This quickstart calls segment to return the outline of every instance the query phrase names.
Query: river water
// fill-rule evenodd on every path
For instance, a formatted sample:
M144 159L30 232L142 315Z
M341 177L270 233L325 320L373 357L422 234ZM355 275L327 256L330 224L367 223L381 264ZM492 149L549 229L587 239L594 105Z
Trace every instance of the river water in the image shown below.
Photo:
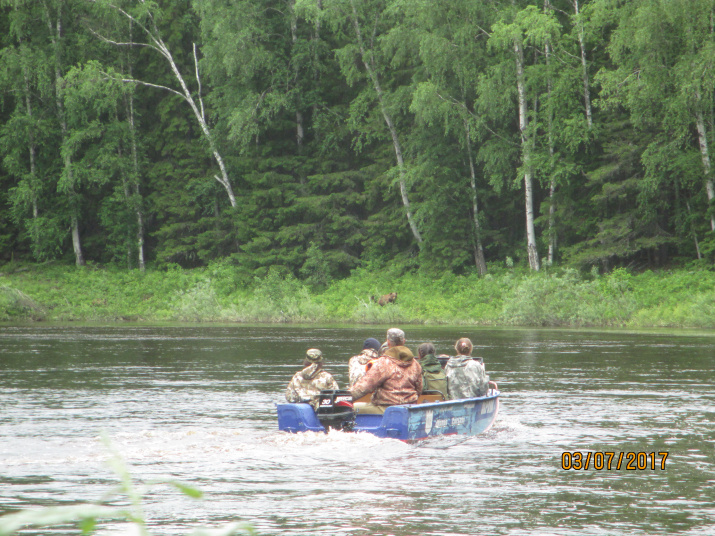
M347 382L347 362L367 337L384 338L384 328L350 328L283 326L143 326L97 327L40 325L0 328L0 514L30 507L64 505L103 500L119 481L107 464L108 450L99 437L106 433L138 484L173 478L203 490L203 500L190 499L171 486L151 486L143 501L151 534L186 535L195 527L216 527L232 521L246 521L261 535L474 535L478 534L589 535L715 534L715 338L712 334L608 332L407 327L408 347L429 339L445 354L459 336L469 336L502 392L500 412L493 428L484 435L411 445L363 434L285 434L277 431L275 406L308 347L320 347L341 387ZM563 470L562 463L575 461L574 452L616 452L610 469ZM647 469L626 470L626 458L616 470L616 457L628 452L647 453ZM116 520L99 523L98 534L131 534L128 526ZM78 530L66 526L24 531L28 534L76 534ZM126 498L112 496L109 504L127 504Z

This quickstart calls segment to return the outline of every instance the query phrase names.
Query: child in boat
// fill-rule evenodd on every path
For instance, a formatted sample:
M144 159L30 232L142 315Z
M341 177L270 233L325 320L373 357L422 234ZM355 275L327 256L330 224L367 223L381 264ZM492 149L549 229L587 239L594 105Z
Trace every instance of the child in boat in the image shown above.
M322 353L319 349L308 349L303 364L304 368L293 376L286 389L285 396L286 400L291 403L306 402L310 403L313 409L317 410L319 399L320 391L329 389L338 390L338 385L332 375L323 369L324 361Z
M479 397L487 395L489 378L485 371L484 365L472 359L471 354L473 347L471 341L467 338L461 338L454 344L458 355L450 358L445 366L444 371L448 381L449 399L458 399Z

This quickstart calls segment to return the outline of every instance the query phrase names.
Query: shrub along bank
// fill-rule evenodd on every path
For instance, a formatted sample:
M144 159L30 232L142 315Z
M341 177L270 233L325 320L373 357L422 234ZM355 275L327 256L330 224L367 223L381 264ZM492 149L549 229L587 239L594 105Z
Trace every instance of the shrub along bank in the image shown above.
M248 280L229 264L221 263L200 269L186 270L174 266L142 272L103 267L25 266L7 265L0 270L0 321L38 320L57 321L132 321L366 323L373 324L404 323L543 326L599 326L715 328L715 272L686 270L632 274L621 268L603 276L596 273L585 274L569 269L555 269L534 273L511 269L492 270L490 274L480 278L476 274L460 276L449 273L437 278L424 273L399 273L385 269L378 270L358 269L348 278L312 288L277 269L271 269L263 276ZM397 292L397 300L382 307L370 298Z

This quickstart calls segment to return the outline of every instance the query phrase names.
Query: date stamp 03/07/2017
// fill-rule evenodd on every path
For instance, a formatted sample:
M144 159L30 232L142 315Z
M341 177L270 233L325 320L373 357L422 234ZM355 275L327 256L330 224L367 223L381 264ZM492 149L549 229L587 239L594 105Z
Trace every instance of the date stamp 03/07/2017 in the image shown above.
M630 471L659 470L665 470L666 462L669 452L607 452L593 452L565 451L561 457L561 469L566 470L626 470Z

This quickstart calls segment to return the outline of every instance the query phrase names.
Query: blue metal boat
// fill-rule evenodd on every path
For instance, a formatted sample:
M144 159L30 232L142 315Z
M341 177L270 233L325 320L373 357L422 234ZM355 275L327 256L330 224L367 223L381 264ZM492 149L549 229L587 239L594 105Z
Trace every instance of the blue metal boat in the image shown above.
M384 414L362 414L358 411L354 416L354 422L347 428L355 432L366 432L382 438L393 438L411 442L433 437L448 435L462 435L473 436L487 431L495 421L498 412L500 391L493 387L485 397L391 406L386 409ZM326 428L310 404L304 403L277 404L279 430L294 433L307 431L324 432Z

